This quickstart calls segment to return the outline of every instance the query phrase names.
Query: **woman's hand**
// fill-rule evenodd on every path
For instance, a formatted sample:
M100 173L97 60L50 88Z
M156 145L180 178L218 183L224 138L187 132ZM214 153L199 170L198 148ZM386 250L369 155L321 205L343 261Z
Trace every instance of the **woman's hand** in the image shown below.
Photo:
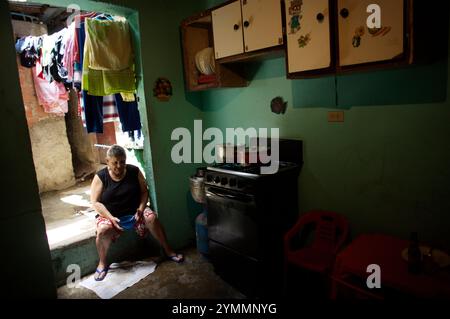
M111 219L110 220L114 227L120 231L124 231L123 230L122 226L121 228L119 224L120 223L120 219L116 217L114 217Z
M143 209L138 208L136 211L135 216L134 215L136 222L140 222L140 221L143 217Z

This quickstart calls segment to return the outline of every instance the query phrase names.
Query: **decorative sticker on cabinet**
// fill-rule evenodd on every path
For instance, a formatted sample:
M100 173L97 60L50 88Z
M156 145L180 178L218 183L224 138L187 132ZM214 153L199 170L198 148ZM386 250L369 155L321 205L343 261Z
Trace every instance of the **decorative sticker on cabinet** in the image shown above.
M306 35L301 35L298 41L299 48L303 48L307 46L311 40L311 33L307 33Z
M353 37L352 42L353 47L357 48L358 47L361 45L361 39L363 35L364 37L365 31L365 30L363 26L361 26L357 28L356 27L355 34Z
M301 29L301 20L303 16L302 13L303 0L294 0L290 2L289 12L290 18L289 24L290 26L290 34L294 34Z
M384 26L386 27L375 28L377 27L371 28L367 27L368 34L369 34L373 37L381 36L385 36L387 34L391 31L392 27L388 26ZM355 35L353 36L352 45L356 48L360 46L362 37L365 35L365 30L363 26L359 26L355 31Z
M380 36L384 36L390 32L392 28L393 27L388 26L387 27L375 28L371 28L367 27L368 31L368 33L372 35L373 37Z

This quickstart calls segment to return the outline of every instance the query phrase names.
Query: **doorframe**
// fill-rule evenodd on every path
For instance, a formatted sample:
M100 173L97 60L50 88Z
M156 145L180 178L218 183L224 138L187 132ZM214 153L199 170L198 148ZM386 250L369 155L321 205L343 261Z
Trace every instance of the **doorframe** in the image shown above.
M144 139L144 168L149 194L150 202L153 210L158 211L152 156L149 129L149 118L147 115L147 106L144 92L144 76L141 49L141 40L139 24L139 12L133 9L108 3L86 0L78 0L76 4L83 11L93 11L103 13L108 13L112 15L117 15L125 17L129 23L133 45L135 60L136 87L137 91L138 106L142 127L142 132ZM67 7L70 13L69 5L74 5L73 0L37 0L32 3L44 4L56 7Z

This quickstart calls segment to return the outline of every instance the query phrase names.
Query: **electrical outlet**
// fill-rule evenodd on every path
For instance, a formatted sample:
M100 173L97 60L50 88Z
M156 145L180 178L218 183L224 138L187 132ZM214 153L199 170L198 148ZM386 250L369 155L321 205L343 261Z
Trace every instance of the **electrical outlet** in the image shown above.
M328 122L344 122L344 111L331 111L329 112L328 113Z

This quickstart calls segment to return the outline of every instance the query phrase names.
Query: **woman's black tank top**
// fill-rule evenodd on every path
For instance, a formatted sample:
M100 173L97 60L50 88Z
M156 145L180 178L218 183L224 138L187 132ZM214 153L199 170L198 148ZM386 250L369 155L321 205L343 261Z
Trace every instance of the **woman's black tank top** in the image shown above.
M139 168L133 165L127 164L126 169L126 173L123 179L117 182L111 178L108 171L108 166L98 172L97 175L103 183L103 190L99 200L108 210L113 216L118 217L135 214L140 202L140 189L138 177Z

